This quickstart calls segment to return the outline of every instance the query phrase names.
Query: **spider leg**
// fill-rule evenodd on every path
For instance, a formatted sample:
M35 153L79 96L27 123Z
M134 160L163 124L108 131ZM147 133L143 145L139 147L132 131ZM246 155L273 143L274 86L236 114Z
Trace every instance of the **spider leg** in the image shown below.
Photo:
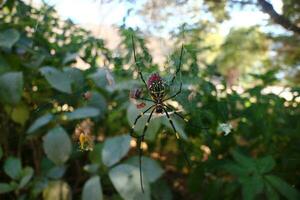
M183 52L183 47L184 49L183 44L181 48L180 57L179 64L174 75L171 80L170 86L173 84L175 79L177 75L180 71L182 62ZM170 97L169 97L162 101L165 101L171 99L175 97L179 94L181 93L182 87L182 81L180 81L180 86L179 91L178 91L173 95Z
M177 139L179 143L179 147L181 150L187 163L189 166L190 168L191 166L191 165L186 152L181 140L180 139L179 134L176 129L173 122L168 113L166 109L165 108L164 106L163 108L164 112L165 112L168 119L171 125L173 130L175 133Z
M145 134L148 128L149 123L151 119L152 115L155 110L155 107L151 112L149 117L148 117L147 121L145 125L141 136L137 137L137 144L139 151L139 165L140 177L140 181L142 192L144 193L143 183L142 170L142 156L143 150L141 146L142 143L144 139Z
M186 122L190 121L187 119L172 108L169 106L165 104L162 104L165 106L169 109L174 111L174 114L181 118L182 119ZM210 129L206 127L202 127L191 125L192 126L197 127L195 128L200 128L206 130Z
M133 35L132 34L132 39L131 37L132 41L133 51L135 64L137 67L139 75L144 84L148 91L148 87L141 71L140 68L139 64L136 57L135 46Z
M133 125L132 126L130 131L130 135L135 138L139 138L140 137L133 134L134 132L134 128L139 119L143 116L144 116L145 113L149 111L149 110L155 106L156 105L153 105L151 106L145 110L145 111L140 113L136 118Z
M183 53L183 48L184 50L183 44L181 48L180 57L179 64L174 75L171 80L171 84L169 85L172 85L175 79L181 68Z
M138 100L142 100L155 103L155 101L150 99L144 98L138 98Z
M182 83L181 81L180 86L179 91L178 91L173 95L163 100L163 102L168 100L174 98L181 93L182 89Z

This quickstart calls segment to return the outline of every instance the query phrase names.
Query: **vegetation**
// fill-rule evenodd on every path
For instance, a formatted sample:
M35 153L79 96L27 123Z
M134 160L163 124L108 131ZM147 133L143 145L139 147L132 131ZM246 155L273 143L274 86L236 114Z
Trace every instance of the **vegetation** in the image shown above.
M217 27L216 22L201 22L191 25L186 25L173 35L176 41L165 71L159 71L159 65L152 62L151 52L147 49L144 36L140 31L129 28L124 24L119 30L122 39L119 52L113 52L106 48L105 42L69 21L61 21L53 8L45 5L38 9L17 0L8 0L0 10L0 164L0 199L115 199L271 199L300 199L300 134L300 89L294 76L285 75L284 80L278 78L278 72L289 72L299 66L299 50L291 42L300 41L296 32L291 35L277 36L267 35L257 27L233 29L219 45L210 40ZM132 35L136 39L137 56L145 77L158 70L166 80L179 62L180 44L184 43L183 67L174 87L168 93L176 92L182 79L183 91L170 104L177 109L181 109L188 119L187 123L172 115L191 163L190 167L186 164L183 152L165 116L157 117L150 122L144 145L143 166L145 194L140 187L138 153L135 140L130 137L129 132L135 118L141 111L130 101L129 94L132 89L143 86L137 76L131 40ZM293 19L297 17L289 1L285 1L284 12ZM276 58L269 55L270 46L281 43L280 48L272 49L279 54ZM144 117L135 128L140 134L146 121ZM270 93L268 89L280 86L281 94ZM85 137L81 152L78 143L82 132ZM206 1L213 11L220 10L211 1ZM236 86L237 78L244 82L242 88ZM81 70L82 65L89 66L86 70ZM226 12L218 17L226 18ZM283 93L290 95L284 98ZM286 47L291 53L287 54Z

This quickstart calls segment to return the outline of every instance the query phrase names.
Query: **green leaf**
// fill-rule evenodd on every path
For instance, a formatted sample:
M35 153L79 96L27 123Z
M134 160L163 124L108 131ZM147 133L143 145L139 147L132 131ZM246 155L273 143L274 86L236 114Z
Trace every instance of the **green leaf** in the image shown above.
M19 40L20 36L19 32L17 30L13 29L9 29L5 30L1 32L0 33L0 47L7 48L9 49Z
M66 167L64 166L55 166L51 168L47 173L47 177L54 179L58 179L62 177L64 174L66 170Z
M93 151L90 151L89 154L89 159L91 162L92 163L101 164L102 157L101 159L102 146L104 145L100 144L95 144Z
M173 198L172 193L170 188L165 181L164 181L160 179L159 180L152 184L151 187L152 194L155 200L172 200Z
M126 199L137 200L141 199L146 200L150 200L150 193L149 182L148 182L146 177L143 178L144 194L141 189L140 178L139 168L131 165L125 164L120 164L122 165L118 165L110 170L109 173L110 180L111 180L114 186L122 198Z
M73 111L74 112L66 113L65 116L66 116L68 120L74 120L86 118L91 117L95 117L99 115L100 113L100 112L97 108L89 107L82 107L84 108L79 108Z
M17 104L21 99L21 97L23 89L23 76L22 72L9 72L2 74L0 77L0 100L4 103L13 104Z
M87 106L98 108L102 113L106 112L107 108L107 103L104 97L99 93L95 91L94 91L92 92L91 93L91 97L87 102Z
M263 179L259 176L253 175L255 176L245 177L239 179L242 185L242 189L243 199L248 200L254 199L256 195L262 192L263 190L264 184Z
M15 157L8 157L5 162L4 165L4 172L13 179L17 179L21 176L22 168L20 159Z
M275 162L273 158L271 156L268 156L261 158L257 160L256 159L256 164L259 172L262 174L270 172L275 166Z
M68 135L62 127L58 126L48 131L47 135L43 138L43 147L47 157L57 165L60 165L66 162L71 154L72 146L70 139Z
M148 128L145 134L145 139L147 140L151 140L151 141L155 140L156 135L160 127L161 123L161 118L158 117L156 118L153 116L148 126ZM145 111L148 107L152 105L153 104L147 104L145 108L141 109L137 109L135 105L134 104L130 104L127 110L127 117L128 121L131 126L133 125L135 120L140 113ZM149 111L140 118L135 126L134 131L139 135L143 134L142 133L148 118L151 111Z
M104 143L104 145L102 149L102 163L109 167L115 164L119 161L126 155L130 148L130 144L131 138L129 135L121 135L123 136L118 136L106 139Z
M77 60L75 59L79 56L78 55L77 53L73 53L67 52L66 56L64 58L63 63L64 65L70 62L73 62Z
M25 167L22 171L21 180L19 186L20 189L24 187L31 179L34 173L34 172L33 168L29 167Z
M40 71L42 74L46 79L51 86L55 89L62 92L68 93L72 93L71 86L72 81L71 80L67 73L62 72L53 67L48 66L40 68Z
M101 200L103 199L102 188L100 182L100 178L99 176L95 176L93 177L92 177L88 180L87 181L84 185L82 195L82 200Z
M28 134L30 134L34 132L43 126L49 123L54 117L52 114L47 114L45 115L44 115L35 120L32 125L31 125L27 131Z
M64 67L63 69L64 73L68 75L71 80L73 87L76 88L76 91L79 90L83 89L85 84L84 76L83 75L82 71L76 68L72 67ZM79 88L81 89L78 89Z
M0 183L0 194L7 193L12 191L16 188L11 185L7 183Z
M248 170L255 171L256 169L255 161L252 158L245 156L237 151L231 151L231 153L235 161L240 165L248 169Z
M100 166L98 165L100 164L88 164L84 166L84 170L87 172L92 174L96 174L97 173Z
M25 124L29 117L29 110L27 106L28 105L21 103L23 104L18 104L18 105L13 107L11 114L11 119L15 122L21 124L23 126Z
M109 86L108 78L107 80L107 75L108 71L107 70L102 68L103 69L98 68L96 72L92 74L89 75L89 78L93 80L93 82L98 86L96 87L105 88L108 84Z
M234 163L229 163L222 166L222 168L223 168L230 173L238 177L243 176L247 176L245 175L249 174L250 171L246 168L241 167L241 166Z
M269 183L266 183L265 186L266 189L265 190L266 192L265 193L268 200L278 200L280 199L278 194L272 187Z
M160 178L163 173L163 170L159 164L154 160L150 158L142 156L142 170L144 175L148 177L147 178L150 183L154 182L159 178ZM139 158L138 156L134 156L127 160L126 163L134 166L139 167Z
M280 178L276 176L270 175L265 176L265 177L270 184L282 195L286 197L287 199L292 200L296 200L300 199L300 195L298 191L294 188L292 187L286 182Z
M172 115L170 116L177 131L179 135L179 137L185 140L189 139L188 138L184 130L183 126L179 121L172 117ZM165 116L162 121L162 123L166 126L173 132L174 132L174 131L169 121L169 118L168 120L166 116ZM175 132L174 134L176 134Z
M70 187L66 182L60 181L51 181L53 182L49 182L48 186L43 190L43 200L52 200L56 199L63 200L70 200L71 198L71 191Z

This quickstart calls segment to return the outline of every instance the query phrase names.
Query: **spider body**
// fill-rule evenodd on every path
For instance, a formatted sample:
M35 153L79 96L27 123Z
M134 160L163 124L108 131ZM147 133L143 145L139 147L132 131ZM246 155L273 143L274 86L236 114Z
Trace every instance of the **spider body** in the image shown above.
M148 80L147 85L150 95L155 104L155 112L158 113L163 113L163 102L165 95L165 83L158 73L155 73L151 75Z
M141 162L142 164L142 149L141 144L144 140L145 135L147 131L150 121L154 113L165 114L166 118L167 117L176 137L179 142L180 150L183 151L186 160L189 165L189 161L187 157L183 146L182 145L179 135L173 122L167 110L172 110L174 114L183 119L187 120L176 111L165 103L168 100L174 98L181 93L182 86L182 82L180 81L179 89L176 93L171 95L167 95L166 88L172 86L176 77L180 71L182 58L183 54L183 45L180 52L180 57L178 66L175 73L172 77L170 81L168 81L168 86L166 83L158 73L154 73L150 75L150 76L146 82L140 69L139 63L136 58L135 47L134 41L132 36L132 40L134 60L138 70L139 75L151 99L143 98L141 94L141 90L135 90L131 96L137 99L154 103L145 110L138 115L134 121L133 125L129 134L137 139L137 144L139 151L139 156L140 178L141 188L144 193L143 185L142 174ZM141 135L134 134L134 130L135 126L140 118L148 112L150 112L149 116L143 130Z

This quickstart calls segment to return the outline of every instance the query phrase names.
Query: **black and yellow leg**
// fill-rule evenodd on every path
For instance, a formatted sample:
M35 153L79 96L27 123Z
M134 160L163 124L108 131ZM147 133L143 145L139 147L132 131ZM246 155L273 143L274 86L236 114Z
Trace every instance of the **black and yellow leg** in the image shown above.
M145 86L148 91L148 88L146 82L140 69L140 67L136 57L135 46L133 35L132 36L132 43L134 58L135 64L137 67L139 75Z
M148 126L150 122L152 115L155 110L155 107L151 112L148 118L143 130L142 135L137 137L137 146L139 150L139 163L140 179L141 187L143 194L144 192L143 184L142 169L142 155L143 151L142 147L142 143L144 140L145 135L148 128Z
M174 111L174 109L170 107L165 104L164 105L164 106L173 111L175 115L179 117L185 121L185 122L189 122L189 120L180 114L178 112ZM207 131L209 128L205 127L196 126L194 125L190 125L193 127L202 129Z
M182 145L182 140L180 140L180 138L179 134L176 129L174 124L167 111L165 108L163 108L170 123L174 132L175 132L176 139L178 140L179 147L183 154L186 161L190 168L191 166L191 165L186 152L183 143Z
M143 112L140 113L136 118L132 126L130 131L130 135L135 138L138 138L139 136L134 135L134 130L135 126L140 118L143 116L144 116L145 113L149 111L149 110L155 106L156 105L153 105L151 106Z
M163 100L163 102L168 100L174 98L181 93L182 87L182 81L180 84L180 87L178 91L173 95Z
M180 55L180 58L178 66L174 75L171 80L171 84L173 84L173 83L181 68L183 54L183 50L184 48L182 44Z

